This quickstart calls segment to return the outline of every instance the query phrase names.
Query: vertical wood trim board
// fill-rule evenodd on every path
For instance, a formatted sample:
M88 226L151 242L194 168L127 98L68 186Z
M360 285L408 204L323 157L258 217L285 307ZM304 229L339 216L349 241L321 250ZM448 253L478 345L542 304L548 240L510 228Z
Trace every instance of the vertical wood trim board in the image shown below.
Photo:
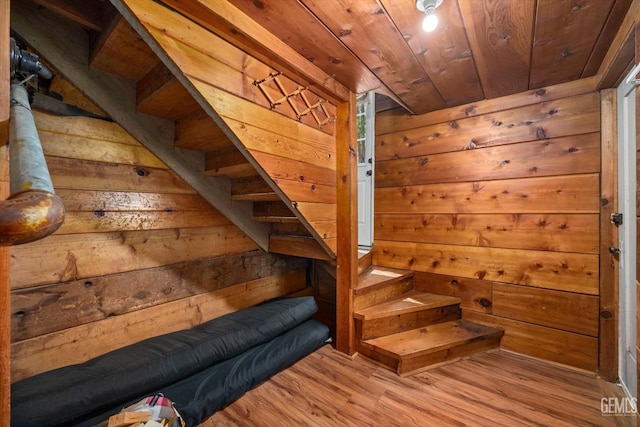
M337 177L337 206L338 210L337 223L338 239L336 293L336 324L337 329L336 346L337 350L347 354L353 354L355 350L355 336L353 316L353 296L352 289L358 280L357 267L358 262L357 245L358 225L357 218L357 148L352 144L356 141L355 134L356 101L355 94L351 94L349 102L340 105L337 110L337 170L341 172Z
M9 95L10 91L9 82L10 75L9 58L10 1L6 0L0 3L0 200L6 200L9 195L8 133L10 112ZM0 425L10 425L10 330L10 269L9 265L10 255L10 247L0 247Z
M637 378L640 379L640 360L639 355L640 341L637 340L640 338L640 315L638 312L640 297L640 284L637 272L640 271L640 257L638 250L640 239L640 234L638 234L638 225L640 225L640 213L637 209L636 214L636 329L636 347L637 367ZM640 92L636 85L635 96L636 113L635 124L636 144L638 144L640 133ZM636 25L634 35L634 53L635 63L640 62L640 26ZM636 207L640 198L640 170L638 167L638 162L640 159L640 154L636 148ZM636 10L636 23L640 18L640 11ZM640 426L640 416L637 419L637 425Z
M599 373L605 380L614 381L618 378L618 323L619 319L618 298L618 262L613 255L609 253L608 247L618 247L618 229L610 220L610 215L618 209L617 148L616 89L608 89L601 92L602 115L601 156L601 194L600 227L600 297L599 319L600 329L599 354Z

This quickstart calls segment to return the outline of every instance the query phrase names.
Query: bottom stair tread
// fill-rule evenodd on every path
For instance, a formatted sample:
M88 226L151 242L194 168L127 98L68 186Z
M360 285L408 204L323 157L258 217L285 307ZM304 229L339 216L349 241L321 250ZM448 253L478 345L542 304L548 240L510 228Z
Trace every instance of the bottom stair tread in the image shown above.
M503 330L473 323L462 320L457 320L428 326L368 340L362 342L363 345L379 353L398 359L412 358L452 348L476 341L503 336Z

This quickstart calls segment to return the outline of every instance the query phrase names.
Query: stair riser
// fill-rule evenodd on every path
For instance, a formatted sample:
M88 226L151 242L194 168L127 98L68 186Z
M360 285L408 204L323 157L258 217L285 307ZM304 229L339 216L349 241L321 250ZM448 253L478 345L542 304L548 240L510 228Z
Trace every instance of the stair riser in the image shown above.
M413 357L395 357L391 355L382 353L371 347L362 341L357 342L357 349L360 354L393 371L401 375L408 375L416 373L446 362L451 362L476 353L499 348L502 334L493 334L488 336L478 338L470 341L464 342L456 346Z
M378 364L395 372L397 372L400 362L399 358L395 358L378 352L368 346L364 345L362 341L357 341L356 345L359 355L363 356Z
M362 320L356 319L356 338L365 340L379 337L431 325L444 322L460 319L460 309L458 304L453 305L397 315L378 319L366 320Z
M370 252L363 256L358 259L358 275L360 275L364 273L372 264L372 253L370 250Z
M409 291L413 288L413 278L409 277L399 281L391 281L384 286L374 289L368 291L359 295L354 295L354 312L388 300Z
M400 375L408 375L416 373L446 362L452 362L464 357L481 352L499 348L502 335L496 336L483 337L456 347L412 358L407 358L398 362L396 372Z

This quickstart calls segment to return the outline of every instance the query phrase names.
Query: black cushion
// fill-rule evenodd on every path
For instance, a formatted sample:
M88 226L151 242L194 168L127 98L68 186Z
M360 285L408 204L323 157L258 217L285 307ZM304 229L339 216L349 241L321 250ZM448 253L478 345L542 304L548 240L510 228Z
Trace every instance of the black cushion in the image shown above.
M209 367L193 375L166 387L157 389L152 394L161 393L175 403L176 408L185 421L187 427L196 426L216 412L222 409L240 397L246 392L325 344L329 338L329 329L324 325L311 319L267 342L253 348L233 358ZM88 426L97 425L107 420L109 416L119 412L123 406L135 403L143 397L139 398L79 423L77 425Z
M305 321L318 309L313 297L279 299L213 319L192 329L175 332L151 338L105 354L81 364L73 365L46 372L14 383L11 389L11 412L12 426L34 426L59 425L83 419L96 411L104 410L131 399L151 394L158 389L202 370L218 362L232 358L251 348L266 342Z

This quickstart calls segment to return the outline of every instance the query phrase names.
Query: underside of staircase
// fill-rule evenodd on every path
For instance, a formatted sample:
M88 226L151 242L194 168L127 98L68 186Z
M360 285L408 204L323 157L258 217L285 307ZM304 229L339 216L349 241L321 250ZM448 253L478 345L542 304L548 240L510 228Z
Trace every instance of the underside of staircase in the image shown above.
M414 290L413 272L366 265L359 277L358 285L353 290L356 349L359 355L390 369L403 376L412 374L446 362L450 362L476 353L498 348L504 331L502 330L461 320L460 298Z
M335 168L325 167L318 149L321 166L299 170L308 156L300 149L297 153L286 144L295 145L274 133L270 135L253 125L255 114L246 111L260 108L260 118L270 114L272 128L286 121L287 131L304 135L310 132L319 139L332 141L332 123L324 123L313 108L294 121L280 113L292 109L302 90L289 87L290 82L246 55L241 57L254 65L241 78L254 84L243 83L254 99L263 93L272 102L272 109L226 94L224 100L236 102L231 110L246 114L247 121L238 120L238 129L247 133L241 135L219 116L204 97L158 45L150 46L151 37L142 37L143 27L131 13L126 18L116 11L112 20L101 28L86 28L79 22L50 26L44 19L68 21L56 15L55 10L30 13L26 4L12 2L12 8L21 10L11 22L17 37L26 42L62 77L71 83L185 181L265 251L324 260L335 259L335 192ZM248 149L244 144L250 138L262 144L280 147L283 152L291 152L291 158L276 157L273 153ZM185 21L184 28L207 32L170 10L153 3L146 6L162 10L156 15ZM272 79L261 87L250 72ZM317 102L313 107L326 113L328 106ZM305 102L312 102L313 93L303 93ZM283 106L272 100L279 95L285 99ZM215 69L214 59L200 55ZM68 46L56 45L55 40L68 41ZM332 152L328 157L335 163ZM228 66L228 73L236 72ZM235 52L230 44L227 50Z

